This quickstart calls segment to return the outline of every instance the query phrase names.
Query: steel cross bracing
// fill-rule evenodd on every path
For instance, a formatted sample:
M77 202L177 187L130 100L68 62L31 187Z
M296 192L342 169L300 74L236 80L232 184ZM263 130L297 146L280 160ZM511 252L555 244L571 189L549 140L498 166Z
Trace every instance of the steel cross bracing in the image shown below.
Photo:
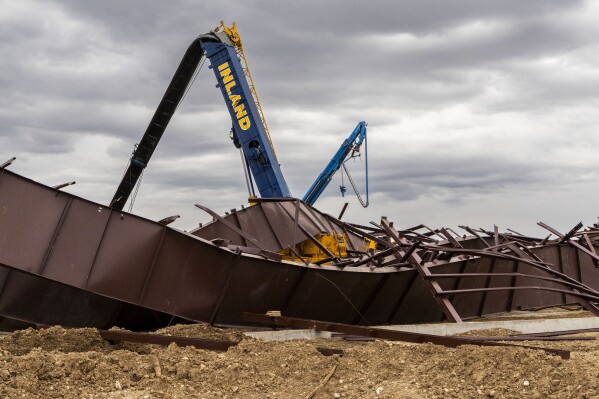
M467 226L459 226L470 234L470 238L459 237L452 229L433 230L423 225L404 230L400 234L384 217L380 224L372 223L373 227L351 225L324 215L325 220L334 223L329 228L315 231L344 231L354 245L364 239L375 240L381 249L373 255L360 251L347 251L354 255L344 259L326 258L331 264L342 271L365 266L373 270L389 267L417 270L449 320L461 321L460 312L452 305L455 301L462 308L466 300L457 297L469 298L478 297L478 305L466 313L466 317L485 315L485 308L494 307L489 302L494 298L503 298L503 311L534 306L521 303L519 299L528 296L521 291L530 292L531 298L538 297L534 292L544 291L543 297L551 297L558 293L565 302L578 302L596 315L599 292L583 283L580 271L573 276L555 268L553 263L544 261L538 256L537 252L562 264L561 253L571 251L572 247L565 246L564 234L554 240L540 239L514 234L500 234L496 228L492 233L482 229L478 231ZM599 230L594 227L578 234L579 226L569 236L577 236L579 242L570 242L576 250L583 253L583 263L578 255L576 269L584 268L588 270L589 260L593 265L599 260L593 243L599 238ZM295 225L297 230L306 236L306 228L291 217L291 211L286 211L290 221L285 226ZM274 251L282 249L285 245L275 244L270 250ZM443 268L454 268L459 267L453 273L442 271ZM279 206L271 203L260 206L269 208ZM269 226L271 231L280 231L280 227ZM596 288L597 277L593 275L591 280ZM253 223L253 231L270 229L259 229ZM268 235L262 234L264 240L269 240ZM210 226L211 232L215 233L214 226ZM193 233L201 235L201 229ZM265 225L269 225L268 220L264 220Z

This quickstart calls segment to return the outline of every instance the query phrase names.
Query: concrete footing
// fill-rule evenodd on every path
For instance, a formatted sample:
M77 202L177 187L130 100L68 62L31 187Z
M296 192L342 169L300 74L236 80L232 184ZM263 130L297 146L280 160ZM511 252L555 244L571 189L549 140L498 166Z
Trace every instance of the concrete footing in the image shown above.
M476 321L460 323L445 323L406 325L383 326L379 327L386 329L442 336L459 334L474 330L491 329L506 329L518 331L522 333L531 333L574 330L578 329L599 328L599 317L585 317L581 318L566 318L519 320L481 321ZM330 338L333 334L325 331L305 330L281 330L279 331L270 331L246 332L245 335L259 339L269 341L303 339Z

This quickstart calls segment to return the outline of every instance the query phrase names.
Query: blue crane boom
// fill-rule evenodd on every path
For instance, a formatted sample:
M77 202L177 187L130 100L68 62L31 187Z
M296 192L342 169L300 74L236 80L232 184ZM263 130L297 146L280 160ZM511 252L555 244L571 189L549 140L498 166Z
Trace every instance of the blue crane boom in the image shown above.
M268 137L257 107L254 101L247 81L244 77L241 64L234 47L224 43L209 42L202 45L213 69L233 123L233 140L236 146L241 148L247 165L251 172L261 197L267 198L278 197L291 197L290 192L275 156L273 148Z
M343 165L346 160L359 150L362 144L366 139L367 126L365 122L361 121L341 146L325 168L312 185L305 195L302 200L308 204L313 205L328 185L334 175ZM366 165L366 187L368 187L368 169Z
M235 45L227 33L216 31L197 37L188 48L139 144L135 148L126 171L110 203L114 209L122 210L140 178L180 102L183 98L203 57L207 57L215 74L233 123L233 139L236 146L242 150L245 165L251 172L261 197L290 197L291 193L281 171L264 122L258 109L259 103L254 100L252 92L245 77L244 71L235 50Z

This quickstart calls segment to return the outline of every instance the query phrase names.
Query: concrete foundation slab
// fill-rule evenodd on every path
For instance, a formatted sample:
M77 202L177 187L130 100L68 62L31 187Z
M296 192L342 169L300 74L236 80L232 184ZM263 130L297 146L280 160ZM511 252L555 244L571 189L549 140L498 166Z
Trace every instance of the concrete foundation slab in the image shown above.
M525 334L532 333L573 330L578 329L599 328L599 317L583 317L581 318L541 319L529 320L476 321L461 323L446 323L426 324L383 326L377 328L443 336L459 334L475 330L492 329L506 329L518 331ZM278 331L270 331L246 332L245 335L258 339L269 341L274 341L304 339L330 338L333 334L325 331L305 330L282 330Z

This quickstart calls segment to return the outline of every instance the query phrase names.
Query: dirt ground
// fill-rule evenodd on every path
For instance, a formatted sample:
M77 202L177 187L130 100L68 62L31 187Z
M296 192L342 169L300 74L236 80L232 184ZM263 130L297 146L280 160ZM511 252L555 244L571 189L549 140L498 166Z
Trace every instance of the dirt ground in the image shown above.
M0 341L0 397L7 398L316 398L523 398L599 398L599 341L529 342L525 344L572 350L572 359L566 360L537 351L519 348L465 346L453 349L427 344L409 344L394 342L349 342L338 340L312 340L277 342L265 342L243 337L239 331L221 330L202 325L171 326L159 333L221 339L242 340L226 352L213 352L188 348L133 344L109 345L92 329L65 329L57 327L41 330L25 330L5 335ZM325 357L316 350L317 345L343 349L345 355ZM485 330L484 335L505 335L512 332L504 330Z

